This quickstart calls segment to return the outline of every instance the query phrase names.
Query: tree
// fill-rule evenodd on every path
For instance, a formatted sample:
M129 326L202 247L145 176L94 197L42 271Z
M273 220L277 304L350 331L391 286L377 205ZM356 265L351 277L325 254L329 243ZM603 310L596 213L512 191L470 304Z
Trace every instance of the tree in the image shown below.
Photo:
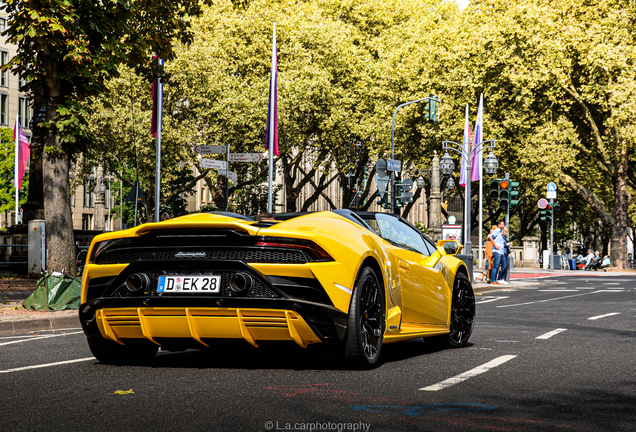
M70 162L86 149L89 141L86 118L90 108L85 102L87 98L105 92L105 80L118 74L118 65L125 64L137 67L141 73L149 74L153 66L151 60L153 52L168 60L174 56L173 42L178 39L189 41L189 22L185 17L200 13L201 3L197 0L175 0L166 2L153 0L130 1L120 0L105 2L73 2L66 0L7 0L6 9L11 24L6 31L8 41L18 46L16 55L2 70L10 69L27 80L26 89L36 101L46 107L43 166L44 202L49 248L49 271L64 271L74 275L73 231L70 206L69 179Z

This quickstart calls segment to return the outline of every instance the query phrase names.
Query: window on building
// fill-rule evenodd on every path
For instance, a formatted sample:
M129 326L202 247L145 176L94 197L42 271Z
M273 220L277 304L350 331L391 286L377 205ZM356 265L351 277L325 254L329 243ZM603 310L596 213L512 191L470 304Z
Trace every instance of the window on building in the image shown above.
M7 19L5 18L0 18L0 32L4 32L7 28ZM4 6L4 4L2 4L0 7ZM3 3L4 2L0 2L1 3Z
M6 94L0 94L0 125L8 126L8 95Z
M74 194L70 195L70 206L73 207L75 206L76 200L76 196L77 195Z
M95 180L89 179L84 183L83 206L91 208L95 206L95 197L96 199L94 188L95 190Z
M7 87L8 87L8 81L9 73L10 72L6 71L0 73L0 86ZM0 51L0 65L3 66L7 64L9 60L8 53L7 51Z
M30 119L29 114L29 101L25 98L20 96L18 102L18 120L20 124L24 128L29 128L29 123Z
M85 230L91 230L93 225L92 220L93 222L93 215L91 214L82 214L82 229Z

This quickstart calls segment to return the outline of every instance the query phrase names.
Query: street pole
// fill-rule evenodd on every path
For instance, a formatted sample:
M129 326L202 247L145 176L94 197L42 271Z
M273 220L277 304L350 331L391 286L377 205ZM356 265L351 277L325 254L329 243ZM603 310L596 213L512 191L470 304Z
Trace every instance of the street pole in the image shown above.
M161 139L162 127L163 105L163 84L160 75L157 79L157 121L156 158L156 166L155 189L155 201L154 222L160 222L160 210L161 188ZM163 60L160 60L160 64L163 71Z
M399 109L405 106L422 101L432 99L429 97L420 99L404 103L398 106L395 111L392 119L391 134L391 159L394 160L394 129L396 116ZM396 214L396 207L395 172L391 171L390 179L391 201L391 213Z
M552 273L554 272L553 253L553 243L554 221L554 199L550 198L551 216L550 236L549 249L550 271Z
M466 170L465 203L465 214L466 220L464 221L465 237L465 254L472 256L471 225L472 214L471 201L471 196L472 192L471 187L471 176L472 166L471 168L472 160L467 152L466 155L462 154L462 157L465 161Z
M508 204L506 208L505 219L505 226L510 230L509 224L510 214L510 196L509 199ZM506 272L506 279L505 279L508 283L510 274L509 267L509 260L508 262L508 268ZM509 182L510 177L508 173L506 171L504 179ZM507 247L507 242L504 238L506 245L503 247ZM508 254L508 256L508 261L510 258Z
M228 141L227 148L227 157L226 155L227 163L227 167L225 185L225 209L226 213L228 211L229 203L229 187L230 157L230 145Z

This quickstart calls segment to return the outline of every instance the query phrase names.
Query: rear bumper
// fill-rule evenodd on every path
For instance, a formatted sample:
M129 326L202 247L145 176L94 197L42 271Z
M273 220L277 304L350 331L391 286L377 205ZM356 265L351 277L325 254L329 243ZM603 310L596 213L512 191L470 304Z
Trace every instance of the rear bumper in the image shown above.
M245 299L208 299L174 298L130 299L98 298L80 305L80 320L87 337L102 337L124 345L126 339L147 339L159 345L188 341L200 346L207 346L211 339L242 339L257 347L259 341L293 341L301 347L331 339L343 339L346 331L347 315L333 308L284 299L251 300Z

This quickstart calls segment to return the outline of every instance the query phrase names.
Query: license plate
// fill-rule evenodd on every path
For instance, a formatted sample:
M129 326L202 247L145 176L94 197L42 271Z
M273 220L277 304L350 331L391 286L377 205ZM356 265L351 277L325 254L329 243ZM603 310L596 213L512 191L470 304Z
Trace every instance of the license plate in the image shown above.
M202 275L200 276L160 276L159 279L157 292L169 294L171 293L190 294L216 294L220 293L221 275Z

